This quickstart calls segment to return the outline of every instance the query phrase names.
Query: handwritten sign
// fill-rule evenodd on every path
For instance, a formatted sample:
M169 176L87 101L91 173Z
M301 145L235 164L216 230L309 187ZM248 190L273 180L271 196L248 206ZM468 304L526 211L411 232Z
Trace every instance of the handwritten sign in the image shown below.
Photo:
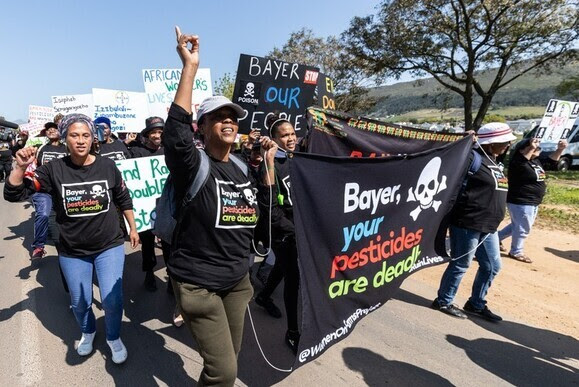
M77 94L79 95L74 95L52 96L52 106L55 112L56 113L60 113L64 115L75 113L83 114L89 117L94 118L94 108L92 94Z
M147 157L117 161L116 164L121 173L133 201L134 212L138 232L144 231L152 229L153 223L155 216L156 199L160 196L169 173L169 171L165 163L164 155Z
M317 100L316 104L324 109L336 110L336 105L334 93L334 85L332 79L326 75L320 72L318 80L316 91Z
M145 92L147 97L148 110L150 116L158 116L165 119L171 104L173 102L181 76L181 69L142 69ZM193 118L196 119L196 114L199 106L204 99L213 95L210 71L208 68L199 68L194 81L192 96L192 104Z
M237 74L233 97L233 102L238 104L244 108L246 112L245 116L240 120L240 133L247 134L253 128L261 129L263 134L267 134L268 128L266 124L268 117L275 112L280 112L280 116L291 122L295 129L298 136L305 134L306 128L305 110L312 104L315 90L318 81L319 69L314 67L241 54Z
M93 119L102 116L109 118L111 122L111 132L140 132L145 126L145 121L148 116L148 112L145 93L119 90L101 89L92 88L92 92L94 109Z
M33 123L27 123L19 125L19 130L28 132L29 137L26 143L27 146L31 146L40 145L44 144L46 137L36 137L44 127L44 125L37 122Z
M541 139L541 143L556 143L560 140L567 139L569 136L574 123L579 114L579 102L574 102L552 99L551 99L548 104L543 118L540 124L536 137Z
M42 126L47 122L53 121L55 113L54 109L52 107L33 105L29 105L29 118L28 116L29 123L39 124Z

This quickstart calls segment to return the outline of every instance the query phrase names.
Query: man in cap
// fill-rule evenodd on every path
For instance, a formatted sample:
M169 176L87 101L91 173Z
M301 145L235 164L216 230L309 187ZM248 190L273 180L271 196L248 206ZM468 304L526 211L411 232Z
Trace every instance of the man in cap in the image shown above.
M130 148L130 152L133 158L162 155L164 154L164 150L161 144L161 139L163 130L165 123L163 119L159 117L150 117L146 119L146 127L140 132L144 140L144 144ZM151 230L147 230L139 233L140 240L142 245L142 269L145 273L145 277L144 284L146 289L154 292L157 288L154 272L154 268L157 263L154 247L155 247L155 237ZM162 242L163 257L168 257L170 246L164 242Z

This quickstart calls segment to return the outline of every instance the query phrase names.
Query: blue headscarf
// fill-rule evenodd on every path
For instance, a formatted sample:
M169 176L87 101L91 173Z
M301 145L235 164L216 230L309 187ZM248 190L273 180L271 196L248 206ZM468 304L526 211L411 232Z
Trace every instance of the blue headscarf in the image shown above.
M64 116L58 125L58 128L62 139L65 139L69 128L72 124L77 123L82 123L86 124L89 128L91 132L92 137L96 136L95 135L95 128L92 120L88 116L81 114L71 114Z

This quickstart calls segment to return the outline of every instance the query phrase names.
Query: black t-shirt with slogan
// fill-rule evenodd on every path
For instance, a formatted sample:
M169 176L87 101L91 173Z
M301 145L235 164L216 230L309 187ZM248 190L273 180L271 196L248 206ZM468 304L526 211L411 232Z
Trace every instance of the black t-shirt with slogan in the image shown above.
M515 152L509 166L508 174L509 182L509 188L507 198L508 203L523 205L533 205L538 206L542 201L546 191L545 179L546 175L541 163L538 159L528 160L519 152Z
M8 184L5 188L4 197L10 201L23 201L31 194L37 191L51 194L60 236L60 254L71 257L85 257L124 244L124 239L115 205L123 211L133 208L132 201L119 171L112 160L98 156L92 164L80 167L72 163L69 155L48 163L36 169L34 180L25 179L24 184L15 187Z
M122 141L114 140L110 143L101 143L100 146L99 153L102 157L106 157L115 161L125 160L126 159L130 159L131 155L126 145Z
M481 156L481 164L479 169L474 175L469 178L465 189L463 193L458 199L453 209L452 214L451 223L456 226L486 233L492 233L496 231L505 214L506 208L506 199L508 188L508 181L501 168L488 158L480 148L476 150Z
M206 183L197 194L193 201L179 211L179 217L172 242L172 253L167 265L170 276L178 281L199 285L211 290L224 290L233 287L248 273L249 265L250 246L258 216L256 190L247 177L233 161L223 162L209 156L210 172ZM166 163L174 179L177 204L181 200L194 178L199 168L201 158L199 151L195 149L191 127L191 116L176 104L171 106L163 135Z
M68 154L67 150L64 144L55 145L47 144L40 147L37 153L37 166L44 165L56 159L62 158Z

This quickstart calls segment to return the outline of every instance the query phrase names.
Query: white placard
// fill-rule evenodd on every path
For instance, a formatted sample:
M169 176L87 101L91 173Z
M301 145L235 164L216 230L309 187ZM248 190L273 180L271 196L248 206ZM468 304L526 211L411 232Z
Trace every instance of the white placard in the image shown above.
M551 99L548 104L543 118L540 124L536 137L541 139L541 143L556 143L560 140L567 139L570 134L573 125L579 113L579 102L573 102L561 100Z
M148 111L145 93L119 90L103 89L92 88L94 111L92 119L102 116L109 118L111 122L111 132L139 132L145 128L145 121L148 116Z
M181 69L142 69L143 80L148 106L149 116L158 116L166 120L168 111L173 100L181 77ZM196 115L199 105L204 99L213 95L210 71L210 68L200 68L197 71L193 86L192 99L192 104L193 118L196 119Z
M64 115L75 113L83 114L91 118L94 118L94 110L92 94L78 94L74 95L51 96L52 106L55 112L56 113L60 113Z
M52 122L54 118L55 114L54 110L52 107L33 105L29 105L29 118L28 116L29 123L33 123L43 125L47 122Z

